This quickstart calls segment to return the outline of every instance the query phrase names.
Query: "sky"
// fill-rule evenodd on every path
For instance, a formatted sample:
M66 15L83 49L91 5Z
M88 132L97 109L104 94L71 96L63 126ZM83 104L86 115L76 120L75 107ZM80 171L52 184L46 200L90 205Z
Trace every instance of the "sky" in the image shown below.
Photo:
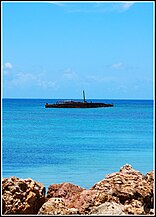
M27 2L2 1L2 8L2 74L1 78L2 86L2 98L23 98L82 99L82 90L85 90L86 98L91 99L153 99L154 91L154 30L154 2L150 1L144 2L121 1L113 2L100 1L86 2L63 2L59 1Z

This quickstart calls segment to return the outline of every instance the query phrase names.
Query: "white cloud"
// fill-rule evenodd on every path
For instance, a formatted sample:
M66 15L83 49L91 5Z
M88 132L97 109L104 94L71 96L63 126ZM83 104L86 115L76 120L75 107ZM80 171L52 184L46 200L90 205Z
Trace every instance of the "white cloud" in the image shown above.
M111 2L104 2L100 1L90 2L58 2L54 1L52 2L48 2L51 3L62 8L67 12L84 13L104 13L119 12L123 12L129 9L135 2L131 1Z
M12 69L13 66L12 65L10 62L6 62L4 65L4 68L7 69Z
M22 72L15 74L14 78L11 80L11 84L15 85L16 86L20 85L21 86L27 83L29 83L33 80L35 80L35 76L30 73L25 73Z
M53 4L58 6L62 6L60 7L65 6L65 4L61 2L53 1L45 1L48 3Z
M97 82L110 82L111 80L111 82L116 80L116 78L112 76L105 76L93 75L89 75L91 76L87 76L87 81L90 82L90 81Z
M127 10L132 6L134 5L134 2L124 2L124 4L123 2L121 6L122 10Z
M70 68L68 68L64 70L63 73L63 77L67 79L73 80L77 80L78 78L78 74Z
M73 72L74 71L70 68L68 68L64 70L64 74L72 74Z
M28 85L32 85L32 86L34 85L42 87L43 89L48 88L57 88L57 82L55 81L47 80L41 77L43 76L40 74L35 75L30 73L25 73L21 72L16 74L15 74L13 79L9 81L10 83L8 84L15 86L22 86L24 87Z
M4 76L9 78L10 77L12 76L12 69L13 67L11 63L10 62L6 62L6 63L3 64L5 65L2 65L3 74Z
M37 79L37 84L40 86L45 89L48 88L52 88L57 89L57 81L50 81Z
M125 68L124 64L121 62L114 64L109 67L115 69L120 70Z
M118 2L113 4L114 10L118 12L122 12L126 11L131 8L134 4L136 2L125 1L123 2Z

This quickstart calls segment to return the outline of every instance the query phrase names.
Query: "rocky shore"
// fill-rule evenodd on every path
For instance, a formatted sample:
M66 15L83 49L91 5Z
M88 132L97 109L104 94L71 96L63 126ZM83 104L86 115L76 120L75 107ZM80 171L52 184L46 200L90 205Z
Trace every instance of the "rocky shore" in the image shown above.
M106 176L105 178L97 183L89 189L85 189L79 186L70 183L52 184L48 187L48 191L46 195L46 190L42 183L37 182L29 178L24 180L16 177L4 178L2 180L2 214L22 214L51 215L154 215L154 170L144 175L133 169L131 165L127 164L120 168L120 171Z

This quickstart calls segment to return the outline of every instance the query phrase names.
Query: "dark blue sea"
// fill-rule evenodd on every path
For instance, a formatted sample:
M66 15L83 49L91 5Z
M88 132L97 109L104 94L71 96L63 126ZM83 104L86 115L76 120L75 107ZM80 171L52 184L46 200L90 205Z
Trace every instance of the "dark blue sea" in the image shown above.
M101 180L108 174L119 171L120 167L127 163L132 165L132 167L144 174L154 169L154 160L153 117L153 100L92 100L92 102L100 102L113 103L115 107L81 109L63 108L65 109L45 108L44 106L46 102L53 103L58 100L38 99L2 99L2 176L5 177L15 176L23 179L29 177L44 184L47 189L50 184L56 183L69 182L85 188L90 188L97 182Z

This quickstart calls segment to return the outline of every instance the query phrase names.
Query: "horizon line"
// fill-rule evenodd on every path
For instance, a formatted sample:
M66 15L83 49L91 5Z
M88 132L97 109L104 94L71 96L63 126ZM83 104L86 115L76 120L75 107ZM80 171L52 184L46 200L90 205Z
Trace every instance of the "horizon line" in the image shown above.
M97 100L95 99L99 100L97 99L101 100L99 99L104 100L102 99L107 100L153 100L154 102L154 98L88 98L88 100L94 99ZM1 99L43 99L47 100L45 99L49 100L50 99L55 99L53 100L58 99L73 99L77 100L78 99L82 99L80 98L25 98L19 97L21 98L11 97L1 97Z

